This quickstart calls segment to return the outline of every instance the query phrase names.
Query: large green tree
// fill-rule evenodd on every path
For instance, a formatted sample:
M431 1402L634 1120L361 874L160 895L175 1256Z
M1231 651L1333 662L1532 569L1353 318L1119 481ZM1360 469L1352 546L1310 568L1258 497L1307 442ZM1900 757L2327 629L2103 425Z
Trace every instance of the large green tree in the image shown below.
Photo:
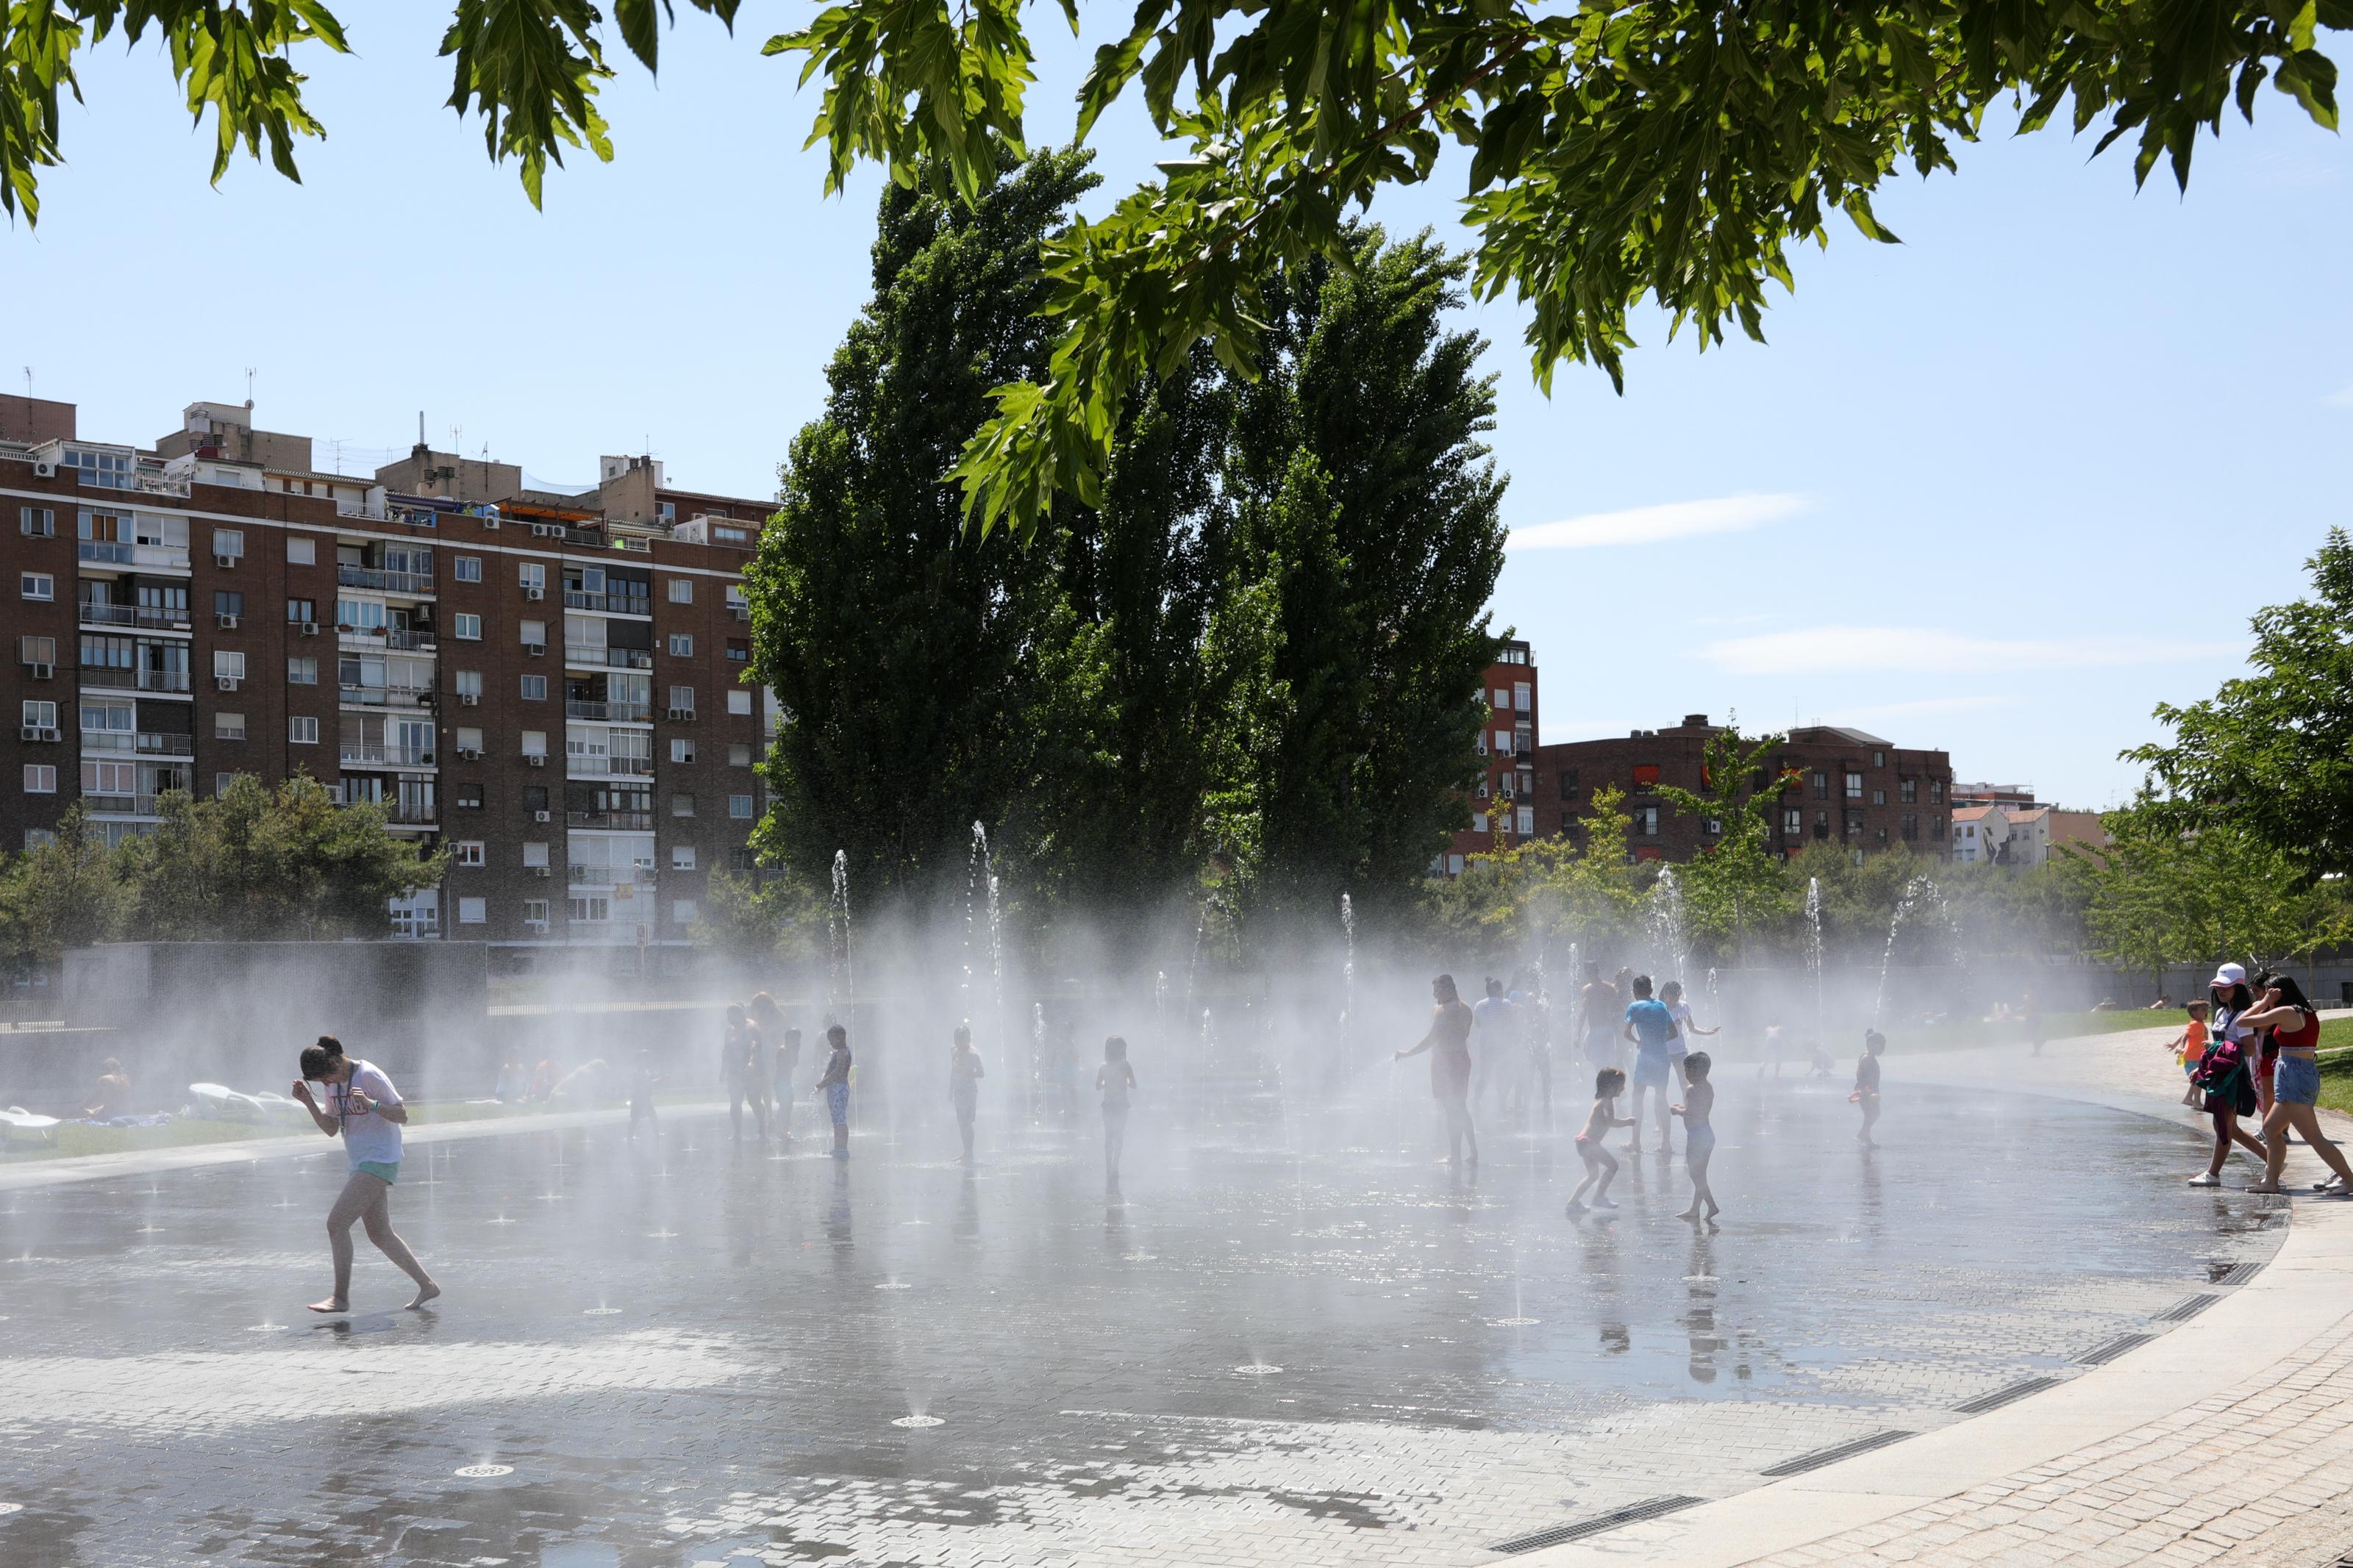
M2263 609L2252 620L2256 643L2247 658L2252 673L2224 682L2214 697L2182 707L2161 705L2154 716L2174 729L2171 742L2146 744L2123 754L2147 765L2156 797L2138 809L2174 832L2228 826L2274 852L2303 879L2353 874L2353 541L2338 527L2307 562L2315 591L2311 598Z
M114 940L131 920L137 895L123 878L119 858L89 826L79 803L68 809L49 841L6 858L0 866L0 967L19 975L56 962L66 949Z
M1798 0L1600 0L1567 9L1524 0L1393 0L1356 6L1290 0L1138 0L1124 37L1101 49L1080 91L1080 134L1131 93L1179 154L1109 212L1057 240L1047 308L1060 331L1049 364L1004 384L960 470L980 517L1034 532L1059 490L1094 505L1131 390L1176 370L1203 340L1236 369L1261 354L1264 281L1309 257L1346 255L1345 215L1386 187L1430 181L1448 142L1459 146L1482 294L1513 294L1531 306L1527 342L1539 381L1564 359L1593 361L1619 377L1630 306L1647 297L1706 345L1728 325L1759 337L1767 284L1791 287L1790 247L1822 240L1840 214L1867 238L1894 239L1872 214L1872 194L1901 167L1931 174L1997 114L2036 131L2054 120L2134 145L2137 181L2163 161L2186 183L2196 139L2274 86L2322 126L2337 125L2336 71L2320 35L2353 26L2353 0L1935 0L1839 6ZM1033 58L1020 0L841 0L766 45L824 86L810 140L826 143L830 190L867 160L975 203L1022 141ZM191 112L214 117L216 179L240 143L292 178L294 141L323 132L304 103L294 58L349 49L342 25L320 0L27 0L6 9L0 68L0 204L32 215L39 168L59 161L60 102L79 50L111 33L162 38ZM449 108L480 118L491 156L515 159L533 201L566 146L613 155L596 98L612 37L651 70L672 0L614 0L611 23L591 0L459 0L440 51L454 66ZM740 0L686 0L732 27ZM1063 0L1054 14L1077 27L1080 0Z
M1713 825L1716 831L1699 855L1681 870L1688 930L1695 947L1715 955L1736 955L1748 930L1773 928L1792 908L1782 856L1776 850L1774 816L1785 789L1798 775L1781 769L1775 758L1785 738L1778 734L1746 739L1733 723L1711 734L1703 751L1700 792L1662 784L1660 793L1675 810Z

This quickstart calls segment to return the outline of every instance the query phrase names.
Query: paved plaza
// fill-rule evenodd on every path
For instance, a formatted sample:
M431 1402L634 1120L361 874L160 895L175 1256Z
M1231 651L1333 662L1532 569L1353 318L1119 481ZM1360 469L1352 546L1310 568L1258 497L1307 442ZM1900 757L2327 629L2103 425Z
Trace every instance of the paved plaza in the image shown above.
M984 1127L984 1167L966 1175L930 1139L860 1137L852 1163L729 1145L723 1119L677 1116L632 1147L616 1124L417 1142L395 1200L396 1221L448 1290L438 1311L401 1313L402 1280L362 1242L353 1318L321 1323L301 1310L327 1283L320 1218L343 1173L341 1151L0 1191L0 1295L11 1396L0 1409L0 1563L54 1565L369 1563L578 1568L769 1563L1462 1563L1659 1499L1728 1500L1841 1446L1936 1439L2033 1378L2064 1391L2130 1335L2162 1335L2258 1278L2288 1228L2281 1200L2180 1188L2199 1147L2189 1131L2108 1107L1905 1081L1893 1061L1883 1150L1858 1151L1841 1082L1757 1082L1730 1064L1718 1109L1722 1231L1700 1234L1671 1216L1689 1195L1678 1165L1630 1164L1616 1217L1569 1222L1560 1206L1577 1173L1567 1139L1492 1136L1475 1184L1429 1162L1420 1112L1285 1118L1250 1131L1169 1131L1139 1102L1124 1204L1107 1204L1090 1129Z

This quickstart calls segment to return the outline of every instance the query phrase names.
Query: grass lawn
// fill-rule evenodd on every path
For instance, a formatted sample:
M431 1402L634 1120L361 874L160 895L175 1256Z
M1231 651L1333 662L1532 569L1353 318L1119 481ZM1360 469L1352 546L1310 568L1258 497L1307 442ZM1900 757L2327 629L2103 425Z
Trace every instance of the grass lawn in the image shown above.
M1990 1044L2027 1042L2024 1024L2016 1018L1996 1022L1976 1019L1957 1020L1928 1026L1890 1026L1887 1029L1890 1054L1969 1048ZM2179 1033L2187 1022L2187 1015L2177 1009L2045 1014L2042 1020L2046 1041L2161 1026Z
M2323 1020L2319 1058L2322 1079L2318 1105L2353 1115L2353 1017Z
M221 1121L187 1118L161 1126L122 1127L63 1124L55 1129L55 1143L37 1145L13 1140L0 1154L0 1164L25 1161L184 1147L250 1139L319 1135L308 1123L290 1118L263 1122ZM421 1125L477 1121L493 1118L521 1119L595 1107L542 1104L513 1106L494 1103L414 1101L409 1107L411 1124ZM696 1103L708 1097L689 1093L658 1094L657 1104L670 1106ZM626 1103L616 1100L607 1110Z

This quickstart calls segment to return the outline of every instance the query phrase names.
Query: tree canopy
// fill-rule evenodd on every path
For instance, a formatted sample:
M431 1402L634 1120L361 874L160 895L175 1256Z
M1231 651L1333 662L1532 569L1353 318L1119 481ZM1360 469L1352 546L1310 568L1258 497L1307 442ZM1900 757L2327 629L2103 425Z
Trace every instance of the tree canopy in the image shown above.
M1873 214L1872 195L1897 170L1938 171L1999 112L2031 132L2057 121L2133 147L2137 183L2162 162L2186 185L2198 137L2232 110L2250 120L2265 84L2334 129L2337 72L2319 35L2353 26L2353 0L2224 0L2202 5L2120 0L1926 0L1829 6L1802 0L1591 0L1572 10L1518 1L1395 0L1363 7L1282 0L1139 0L1124 36L1100 49L1079 92L1081 136L1131 94L1178 154L1100 220L1073 224L1050 247L1044 309L1060 333L1046 365L1002 384L956 468L971 516L1033 535L1059 492L1096 506L1130 390L1176 373L1201 342L1237 373L1257 364L1268 329L1263 283L1312 255L1346 263L1346 215L1386 187L1430 181L1448 143L1465 150L1465 220L1476 236L1476 289L1530 306L1527 346L1540 383L1563 361L1593 363L1621 381L1630 309L1648 297L1707 346L1731 325L1759 338L1767 284L1791 288L1790 247L1824 242L1839 215L1871 240L1894 239ZM1020 0L842 0L765 46L823 87L809 141L826 146L829 191L864 161L975 203L1006 158L1025 155L1024 107L1035 64ZM294 141L325 132L303 103L297 55L349 52L343 26L320 0L51 0L10 6L0 72L0 205L34 216L38 169L59 161L59 92L75 90L76 54L111 35L162 37L192 114L216 125L216 179L240 145L294 178ZM516 161L532 200L567 147L613 155L596 90L612 73L609 38L652 70L674 0L614 0L611 21L589 0L459 0L440 49L454 69L449 108L480 120L491 156ZM732 28L741 0L685 0ZM1061 0L1055 15L1076 30L1081 0Z

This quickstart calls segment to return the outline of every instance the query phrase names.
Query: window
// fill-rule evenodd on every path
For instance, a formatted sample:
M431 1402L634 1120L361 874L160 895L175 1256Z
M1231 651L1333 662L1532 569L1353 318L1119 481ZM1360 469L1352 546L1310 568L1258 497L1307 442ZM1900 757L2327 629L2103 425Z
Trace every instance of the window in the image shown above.
M1844 797L1850 800L1859 800L1862 798L1863 791L1862 774L1859 772L1850 771L1844 773Z
M483 841L474 840L461 840L455 844L455 865L467 868L480 868L485 865L485 846Z
M85 759L81 765L81 784L85 794L132 796L137 793L137 767L130 762L108 762Z
M526 647L543 647L547 642L546 624L543 620L527 619L520 623L520 640Z
M217 617L222 616L242 617L245 606L245 595L239 591L215 590L215 613Z
M697 901L688 899L674 899L672 906L672 921L681 925L691 923L698 918Z
M522 847L522 865L527 868L549 867L549 845L545 842L525 842Z
M487 899L480 897L462 897L458 900L458 923L461 925L479 925L487 923Z
M20 574L20 597L29 601L52 602L55 597L55 579L52 574L26 572Z
M1933 777L1929 782L1929 800L1931 804L1938 804L1944 800L1944 780Z
M57 640L54 637L45 636L21 635L18 640L19 662L27 665L54 666L57 661Z
M1660 765L1653 764L1638 764L1633 767L1632 777L1634 786L1639 789L1655 789L1660 781Z
M691 634L672 633L668 636L668 652L671 657L691 658L693 654L693 639Z
M687 686L674 685L669 688L669 708L673 712L691 716L696 707L694 689Z
M1473 832L1482 833L1488 831L1488 815L1483 812L1473 812L1472 826Z
M1655 806L1637 807L1633 813L1633 829L1636 834L1644 837L1657 837L1659 830L1659 808Z
M459 750L479 752L484 750L483 731L480 727L460 726L456 730L456 745Z
M671 577L667 582L667 598L670 603L682 605L691 604L693 600L693 584L691 579L681 577Z
M674 522L676 516L675 503L669 501L658 501L657 506L657 516L659 521L668 523Z
M55 794L57 790L57 768L55 764L37 764L28 763L23 765L23 791L29 794Z
M713 523L712 532L714 542L730 543L744 544L749 542L748 531L741 528L718 525Z
M315 601L311 599L289 597L286 601L286 621L290 624L315 623L317 619Z
M540 563L520 563L518 569L519 584L525 590L538 589L543 594L545 584L545 565Z
M452 790L455 805L461 809L478 810L483 807L483 787L480 783L457 784Z
M575 922L603 923L610 919L610 900L606 895L572 896L567 900L568 918Z
M1563 770L1559 775L1559 796L1564 802L1574 800L1578 793L1578 776L1576 769Z
M479 700L482 691L482 678L480 671L460 669L454 672L454 690L461 697L471 697Z
M544 701L547 695L547 679L544 675L526 674L520 678L521 699L529 701Z
M52 730L58 729L58 706L56 700L24 700L21 704L21 724L26 727Z
M734 820L750 820L754 814L754 797L749 794L736 794L729 795L729 817Z
M522 904L523 919L526 926L544 930L549 922L549 901L545 900L525 900Z
M318 682L318 658L314 656L290 656L287 661L289 684L315 686Z
M289 564L316 564L316 542L313 539L303 536L290 536L286 542L286 557Z
M453 636L459 640L481 640L481 616L478 614L459 613L453 616Z
M1906 842L1915 841L1918 837L1918 819L1915 814L1905 814L1901 818L1899 824L1900 837Z
M482 562L480 556L458 555L454 557L453 578L457 582L478 583L482 582Z
M1515 818L1516 825L1515 831L1523 837L1532 837L1535 832L1535 813L1533 807L1524 805L1516 808Z
M215 528L212 538L212 552L216 558L231 560L241 559L246 551L243 530Z
M1885 789L1873 789L1871 795L1871 804L1875 806L1883 806L1887 804Z
M1488 754L1488 742L1486 731L1482 730L1478 732L1474 742L1474 751L1477 755L1483 757Z
M1491 691L1491 706L1493 710L1499 712L1508 711L1511 707L1511 693L1504 688L1496 688Z
M20 534L29 537L55 538L55 515L52 508L25 506L20 508Z
M697 851L694 846L674 846L671 852L671 867L672 870L691 871L697 868Z
M550 809L550 787L543 785L525 785L522 791L522 804L524 810L534 812Z
M728 749L729 754L728 759L730 766L750 766L752 763L751 746L745 743L731 743Z
M522 731L522 753L525 756L538 756L544 757L547 753L547 738L545 731Z
M725 657L730 663L749 663L749 642L740 639L729 639L725 646Z
M1813 798L1820 800L1829 798L1829 777L1827 772L1817 770L1811 773L1811 783Z
M730 584L724 590L725 605L729 613L738 619L748 619L748 602L741 586Z
M242 741L247 739L246 721L242 713L216 712L214 716L214 736L216 740Z
M731 715L748 716L753 712L752 693L745 689L733 689L727 693L727 710Z
M1527 682L1517 682L1514 687L1514 706L1516 710L1522 712L1533 711L1533 692L1532 684Z
M1899 780L1899 800L1904 804L1915 804L1917 799L1917 779L1911 777L1904 777Z
M673 738L670 742L670 761L674 763L693 763L696 759L695 742L691 740Z
M1873 767L1877 768L1884 768L1886 764L1886 757L1884 752L1874 752L1873 755Z
M289 725L289 743L293 744L317 744L319 737L319 721L316 717L290 717Z
M218 679L243 680L246 671L246 656L245 652L216 649L213 656L214 675Z
M693 796L690 794L680 793L670 795L670 813L674 817L690 818L695 816Z
M1801 807L1786 807L1783 812L1782 830L1785 837L1795 838L1802 836L1803 826L1803 812Z

